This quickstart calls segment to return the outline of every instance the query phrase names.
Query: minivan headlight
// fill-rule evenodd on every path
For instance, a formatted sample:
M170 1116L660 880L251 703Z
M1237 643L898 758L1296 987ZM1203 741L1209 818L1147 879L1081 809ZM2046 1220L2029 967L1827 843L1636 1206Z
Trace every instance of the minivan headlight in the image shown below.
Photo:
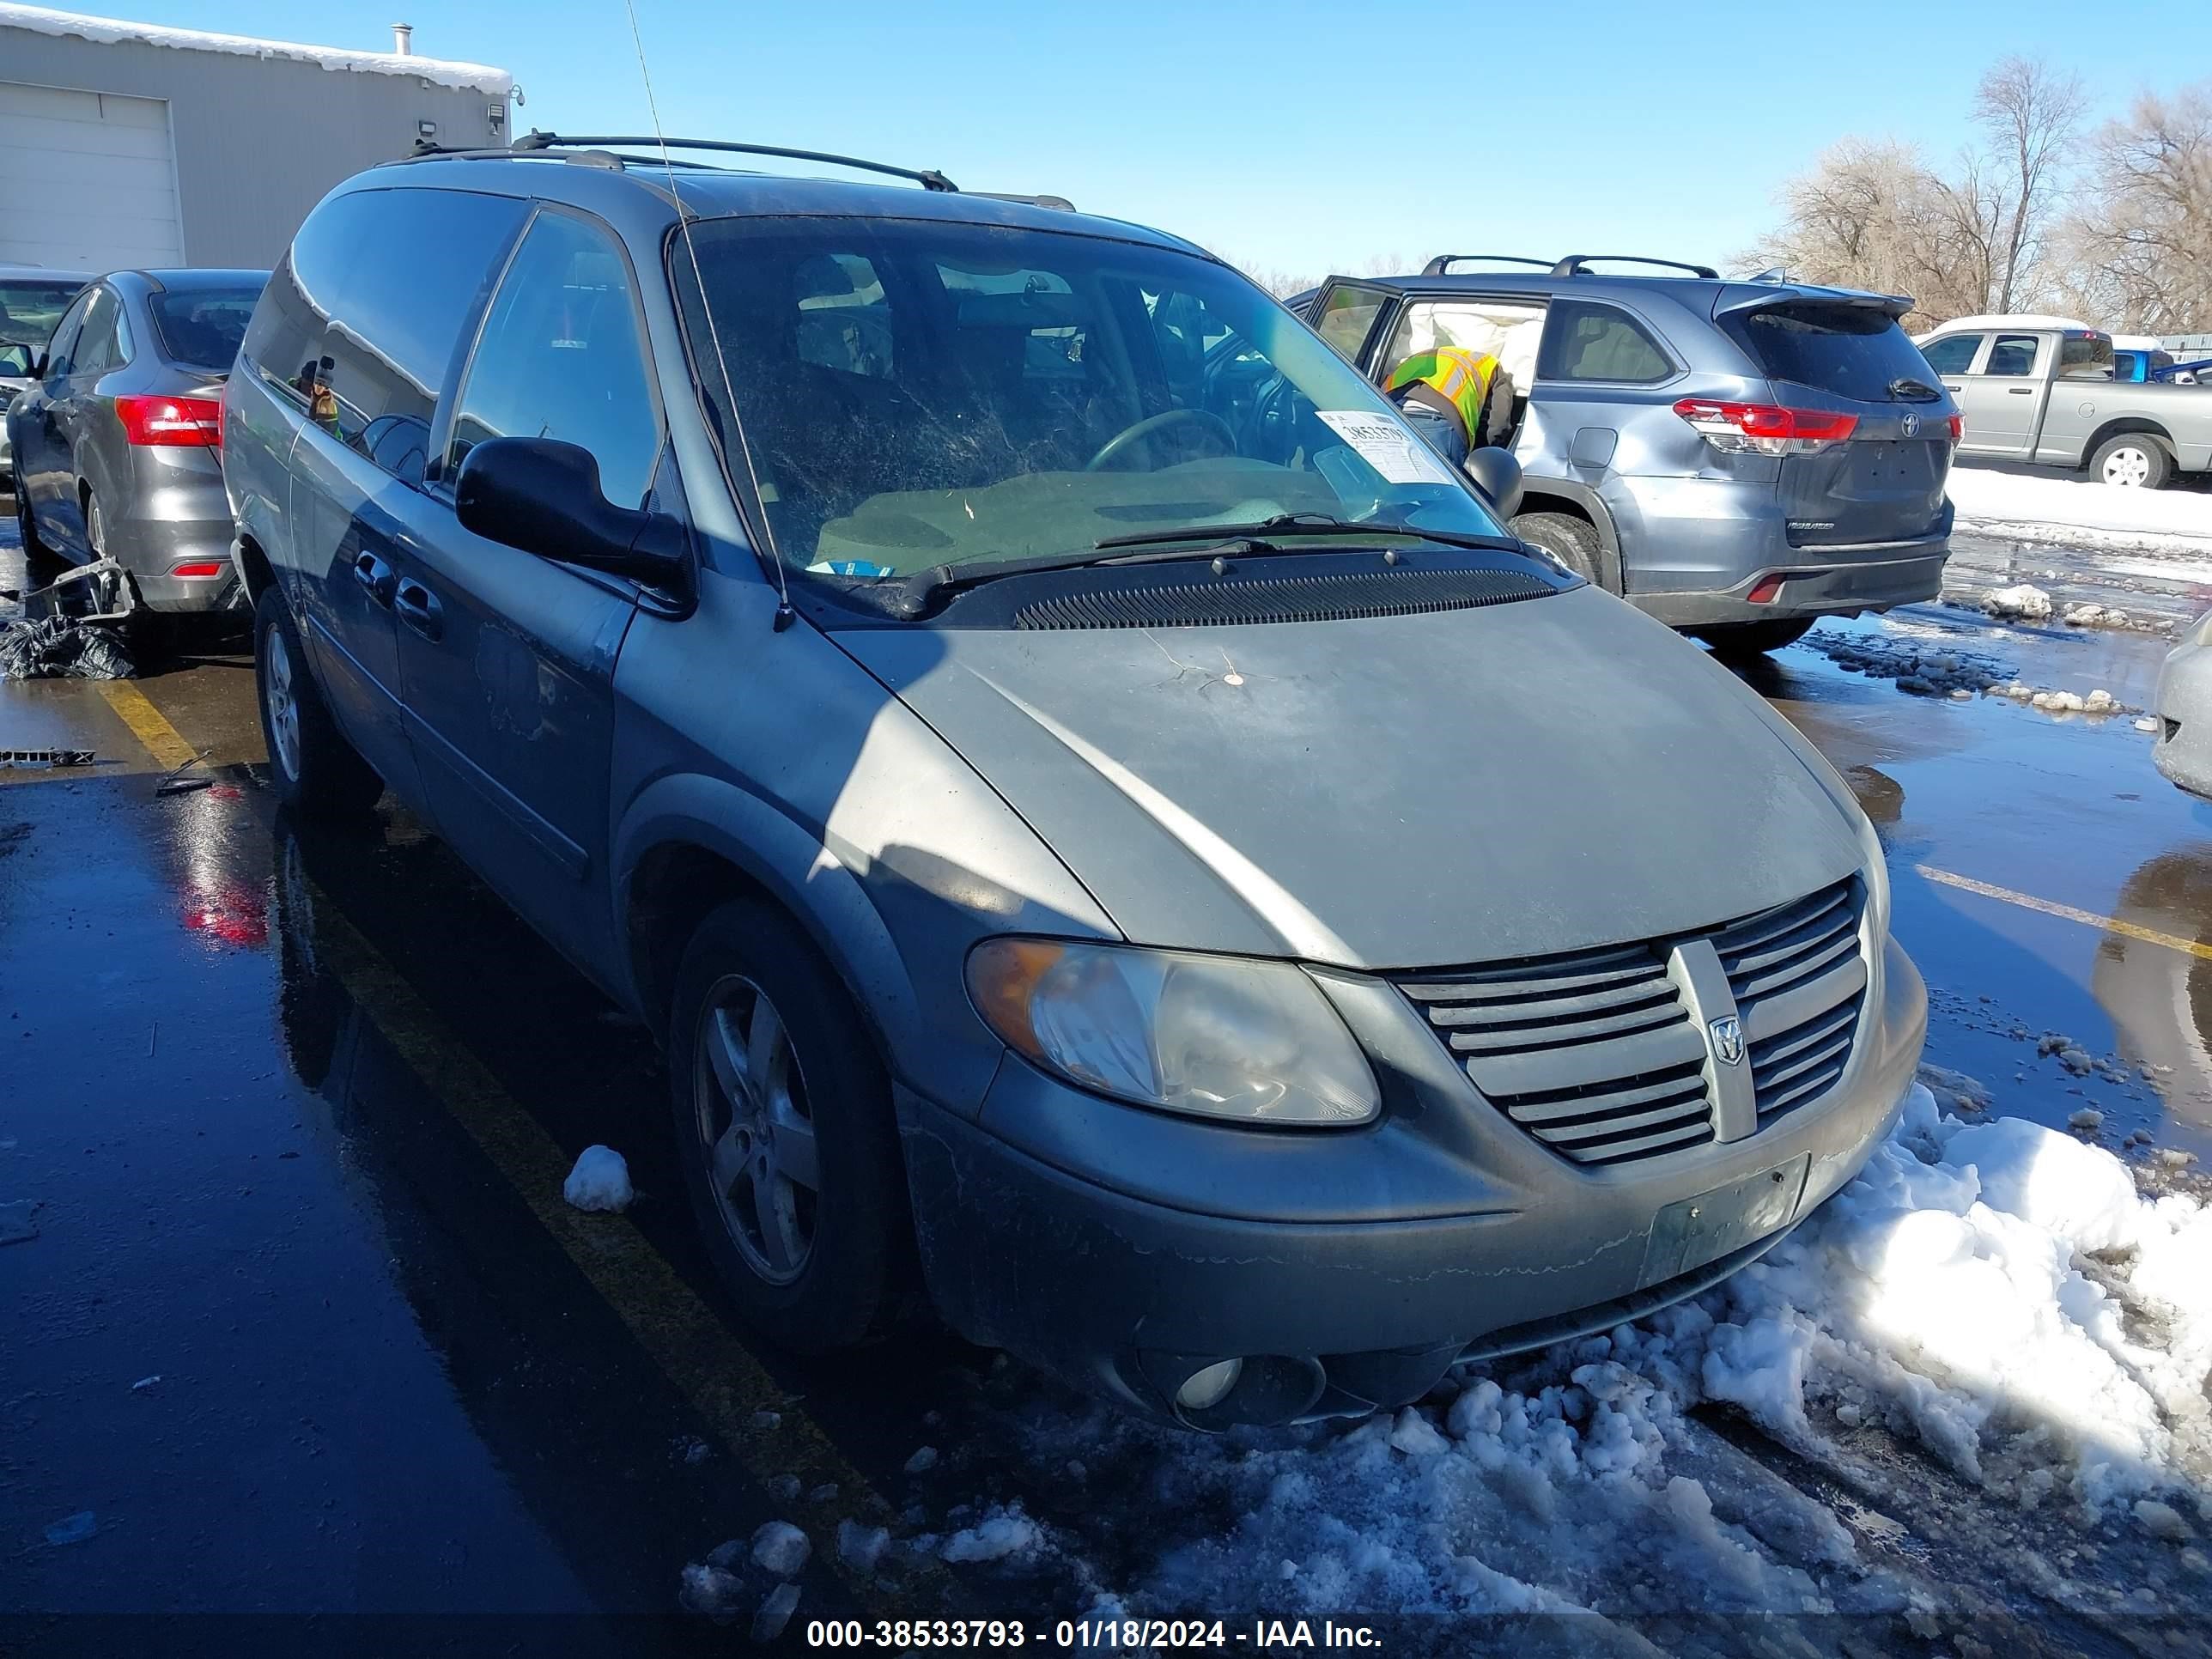
M1380 1111L1379 1089L1364 1055L1325 995L1293 964L1115 945L1010 938L984 941L969 956L968 979L971 998L986 1023L1013 1049L1074 1084L1129 1101L1193 1115L1260 1125L1340 1127L1371 1121Z

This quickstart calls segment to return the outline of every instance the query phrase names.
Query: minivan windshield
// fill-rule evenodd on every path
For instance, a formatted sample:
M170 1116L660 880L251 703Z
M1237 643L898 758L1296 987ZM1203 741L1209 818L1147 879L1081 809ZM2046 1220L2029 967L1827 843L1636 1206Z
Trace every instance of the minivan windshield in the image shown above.
M950 567L970 580L990 562L1078 556L1111 538L1303 518L1393 530L1497 537L1504 532L1460 478L1352 368L1257 287L1229 269L1189 252L1090 234L923 220L774 216L700 222L695 247L710 316L702 316L690 258L679 246L672 262L697 374L720 419L733 469L752 468L778 555L794 568L874 582ZM718 341L736 408L709 356Z

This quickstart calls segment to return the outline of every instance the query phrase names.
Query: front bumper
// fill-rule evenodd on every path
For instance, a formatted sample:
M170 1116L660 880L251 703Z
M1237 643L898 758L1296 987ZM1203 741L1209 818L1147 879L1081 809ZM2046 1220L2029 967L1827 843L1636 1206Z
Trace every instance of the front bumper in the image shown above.
M2212 650L2194 643L2184 643L2170 653L2160 675L2154 702L2160 728L2153 750L2154 763L2160 773L2184 791L2212 799Z
M1630 600L1656 619L1680 629L1831 616L1851 616L1936 599L1940 593L1948 550L1947 537L1934 542L1902 543L1877 551L1911 550L1901 556L1861 557L1848 562L1799 562L1764 567L1725 591L1630 593ZM1764 581L1779 577L1781 589L1771 601L1753 603L1748 595ZM1801 557L1826 552L1865 554L1865 549L1802 550Z
M1337 1000L1383 1077L1389 1104L1378 1125L1345 1133L1250 1131L1166 1117L1095 1099L1009 1057L973 1125L903 1090L897 1102L925 1274L940 1315L970 1340L1006 1348L1079 1387L1152 1416L1172 1418L1178 1382L1212 1362L1237 1358L1311 1379L1285 1416L1365 1412L1418 1399L1456 1359L1522 1350L1607 1328L1698 1291L1756 1256L1855 1175L1891 1123L1912 1079L1926 1030L1926 991L1908 958L1890 943L1850 1066L1833 1091L1747 1137L1604 1169L1575 1164L1547 1151L1487 1103L1394 990ZM1653 1237L1662 1210L1789 1169L1796 1202L1765 1234L1709 1262L1668 1261Z

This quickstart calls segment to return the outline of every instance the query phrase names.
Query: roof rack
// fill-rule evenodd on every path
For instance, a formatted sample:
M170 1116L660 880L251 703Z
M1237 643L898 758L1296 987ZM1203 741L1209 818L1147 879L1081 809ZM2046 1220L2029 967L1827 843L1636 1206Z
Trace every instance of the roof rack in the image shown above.
M1550 271L1555 263L1550 260L1524 257L1481 253L1437 255L1424 266L1422 274L1431 276L1448 274L1452 264L1477 261L1528 266Z
M1592 254L1574 254L1563 258L1551 268L1551 275L1559 277L1598 274L1588 270L1589 263L1595 260L1644 264L1685 271L1701 278L1717 279L1719 273L1710 266L1639 256Z
M597 149L613 145L638 145L654 151L661 149L700 150L769 156L835 165L909 179L933 191L957 192L957 187L939 171L915 170L827 152L716 140L667 138L653 136L588 136L561 135L533 130L513 142L512 152L526 154L557 148Z

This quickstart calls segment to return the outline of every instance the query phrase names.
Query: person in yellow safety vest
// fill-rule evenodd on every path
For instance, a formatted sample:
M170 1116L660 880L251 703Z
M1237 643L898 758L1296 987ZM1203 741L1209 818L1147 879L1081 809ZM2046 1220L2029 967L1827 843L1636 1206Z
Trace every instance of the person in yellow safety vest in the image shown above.
M1495 355L1458 347L1441 347L1407 357L1389 376L1385 389L1421 434L1455 466L1464 462L1472 448L1505 442L1510 434L1513 395L1511 381Z

